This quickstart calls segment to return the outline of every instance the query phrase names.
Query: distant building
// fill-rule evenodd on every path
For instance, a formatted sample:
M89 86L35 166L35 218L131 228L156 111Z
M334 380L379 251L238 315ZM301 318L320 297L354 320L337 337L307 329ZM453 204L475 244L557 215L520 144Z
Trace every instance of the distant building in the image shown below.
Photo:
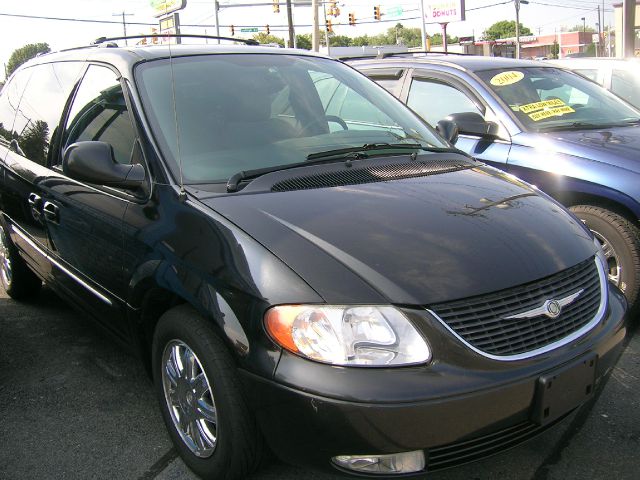
M554 50L554 45L557 43L560 58L571 56L579 56L586 55L589 47L593 42L593 32L588 32L575 31L573 32L559 32L554 34L535 36L520 36L521 50L521 58L548 58L552 57ZM479 41L467 46L467 53L489 56L495 56L515 58L515 37L512 38L500 39L493 41Z

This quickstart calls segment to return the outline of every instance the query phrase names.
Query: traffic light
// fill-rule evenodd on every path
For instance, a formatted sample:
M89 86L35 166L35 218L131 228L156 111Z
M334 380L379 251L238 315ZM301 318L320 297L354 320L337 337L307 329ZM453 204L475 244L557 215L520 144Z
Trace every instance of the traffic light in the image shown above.
M376 6L374 6L374 16L375 20L381 20L381 15L380 6L378 5Z
M231 36L234 36L235 34L235 30L233 25L231 25L230 28L230 32Z
M332 27L332 23L330 19L326 19L326 28L327 32L332 33L333 31Z
M269 35L270 33L270 28L268 24L265 27L266 34Z
M275 13L279 13L280 11L280 9L279 0L273 0L273 12Z
M351 12L353 13L349 13L349 23L351 26L355 26L356 24L355 13Z

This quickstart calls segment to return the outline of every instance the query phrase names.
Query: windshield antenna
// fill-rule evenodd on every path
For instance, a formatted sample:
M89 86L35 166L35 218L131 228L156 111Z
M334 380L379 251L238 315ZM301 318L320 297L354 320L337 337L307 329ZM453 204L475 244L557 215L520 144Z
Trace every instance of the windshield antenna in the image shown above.
M176 140L179 171L179 186L180 190L178 198L183 203L186 199L186 193L184 188L183 171L181 149L181 144L180 131L177 112L176 96L175 83L175 79L171 46L171 41L170 39L168 44L169 54L169 61L171 77L172 103L176 133Z

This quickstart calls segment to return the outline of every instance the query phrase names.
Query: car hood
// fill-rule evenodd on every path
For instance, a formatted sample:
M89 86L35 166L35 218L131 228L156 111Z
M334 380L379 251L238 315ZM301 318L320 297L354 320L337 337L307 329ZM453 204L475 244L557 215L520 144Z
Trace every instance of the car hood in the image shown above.
M514 137L514 141L533 147L581 157L608 164L635 172L640 174L640 126L635 126L590 130L576 130L520 135Z
M595 253L595 249L589 235L581 224L562 207L542 196L533 187L488 166L423 177L307 190L228 195L202 199L205 204L235 223L276 255L310 285L329 303L355 303L388 302L396 304L423 305L473 296L537 280L579 263Z

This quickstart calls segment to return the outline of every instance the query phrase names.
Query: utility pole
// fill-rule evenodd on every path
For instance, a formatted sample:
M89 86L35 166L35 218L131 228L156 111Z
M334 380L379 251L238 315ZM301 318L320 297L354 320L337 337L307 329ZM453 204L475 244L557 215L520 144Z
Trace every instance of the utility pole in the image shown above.
M312 51L317 52L319 51L318 24L319 26L318 9L318 0L312 0Z
M622 34L623 57L634 57L635 53L635 18L636 0L623 0L623 29Z
M520 57L520 29L519 12L521 4L527 4L530 2L527 0L514 0L515 9L516 13L516 23L515 28L516 32L516 58L519 59Z
M293 22L292 8L292 4L291 0L286 0L287 14L288 29L289 37L289 45L290 49L295 47L295 36Z
M601 27L603 24L601 18L600 7L598 4L598 43L596 46L596 57L598 57L602 39L601 31ZM603 9L602 15L604 18L604 11Z
M127 36L126 25L126 18L124 17L129 16L134 14L125 13L125 11L120 12L122 13L112 14L112 16L120 16L122 17L123 31L123 36L125 37ZM126 38L125 41L125 45L128 45L128 42Z
M216 32L216 36L218 37L220 36L219 19L219 10L220 8L218 0L214 0L215 20ZM220 39L218 38L216 43L220 44Z
M330 46L329 29L327 26L325 29L325 40L327 51L326 55L330 57ZM325 21L325 26L327 23L326 2L322 1L323 9L323 17Z
M422 51L426 51L428 50L427 46L426 33L425 21L424 6L424 1L420 0L420 5L421 27L421 34L422 40L421 38Z

